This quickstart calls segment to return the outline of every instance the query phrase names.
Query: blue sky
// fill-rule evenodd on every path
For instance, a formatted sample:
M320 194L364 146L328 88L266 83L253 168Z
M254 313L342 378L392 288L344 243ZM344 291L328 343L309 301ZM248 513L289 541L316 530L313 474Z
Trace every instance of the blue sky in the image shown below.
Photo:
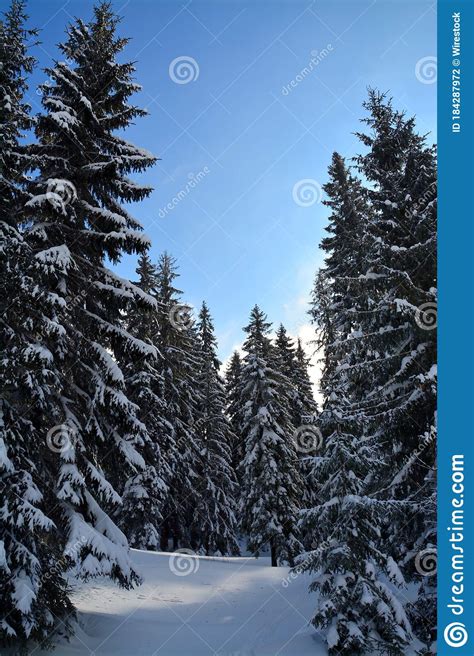
M318 248L328 210L320 203L319 186L327 180L326 170L334 149L349 157L362 150L353 132L359 129L368 85L391 92L396 106L416 115L419 131L434 133L436 122L436 89L432 59L436 54L436 5L429 1L372 0L276 1L195 1L118 0L112 5L124 17L119 31L132 39L124 56L137 62L137 81L144 87L135 99L151 113L127 131L127 139L154 152L162 160L142 178L156 189L151 198L133 209L152 241L152 257L167 249L178 259L185 299L197 307L205 298L215 319L222 359L242 340L241 326L246 325L251 307L258 302L275 324L283 322L293 334L309 335L307 303L314 273L322 261ZM34 50L42 69L59 56L56 45L63 37L65 24L76 15L88 20L93 3L88 0L31 0L28 7L32 25L40 27L42 45ZM118 268L121 274L134 278L135 258L126 257ZM33 88L29 98L35 112L40 111L40 97ZM38 69L32 83L46 81L46 75ZM300 189L301 181L310 180L307 195ZM171 210L164 210L179 193L180 199ZM183 69L178 66L181 57L187 58Z

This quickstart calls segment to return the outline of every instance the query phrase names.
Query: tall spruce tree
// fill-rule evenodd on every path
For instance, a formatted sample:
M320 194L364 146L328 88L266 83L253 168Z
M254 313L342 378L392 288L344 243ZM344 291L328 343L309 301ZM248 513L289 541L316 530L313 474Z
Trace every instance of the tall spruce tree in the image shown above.
M128 398L138 406L138 419L146 425L147 432L141 452L146 465L144 469L135 473L125 482L123 492L123 503L118 512L119 524L127 536L132 547L143 549L158 549L160 542L160 528L163 518L162 513L168 489L165 481L170 480L170 470L163 455L172 439L172 427L165 418L166 414L163 374L160 368L161 352L154 346L157 336L158 324L156 315L159 302L157 295L158 278L157 267L152 263L148 254L142 254L139 258L137 270L139 277L137 284L141 290L156 300L156 308L138 306L130 309L124 323L132 336L156 348L155 353L124 362L124 373Z
M303 555L298 566L299 571L309 571L317 574L309 589L318 592L316 612L311 622L318 628L325 630L329 654L354 654L371 653L404 654L412 638L411 627L402 605L393 592L393 587L403 583L403 578L394 560L380 549L380 528L387 510L386 504L374 502L366 493L366 480L373 468L378 466L377 456L371 456L371 451L360 447L359 432L356 420L351 422L351 404L341 394L338 380L334 388L338 391L331 394L322 413L326 432L323 456L314 459L315 476L320 482L317 505L303 514L300 531L315 536L312 549Z
M321 364L321 374L319 382L319 389L325 399L329 398L327 383L334 371L335 366L333 360L329 351L328 346L336 341L335 335L334 316L332 310L332 282L328 272L323 266L317 271L311 295L309 314L312 322L316 328L314 346L320 355L319 360Z
M380 531L390 505L377 501L370 497L367 481L380 466L380 451L364 445L364 422L355 409L360 401L370 390L371 379L365 379L358 374L357 364L371 356L359 342L369 301L363 292L353 293L352 282L364 274L365 228L372 216L366 193L361 184L348 170L342 158L335 152L329 171L329 181L324 187L327 196L325 203L331 210L327 230L330 236L323 239L321 247L327 254L324 267L317 277L313 294L312 314L318 329L320 344L324 349L322 390L325 398L322 413L318 419L323 441L321 452L312 458L310 480L317 483L316 505L302 513L301 531L308 536L312 549L301 559L301 569L317 573L310 588L319 592L316 613L312 621L318 627L326 630L329 653L356 654L373 650L401 655L412 638L410 623L391 588L404 582L399 569L381 542Z
M366 306L365 298L354 295L350 283L363 272L366 243L365 236L365 226L372 216L366 190L361 183L350 171L341 155L335 152L328 170L329 179L324 188L326 196L323 202L331 211L325 231L329 234L321 240L321 248L326 254L324 267L319 270L313 287L310 314L317 328L315 346L323 353L320 386L326 404L331 397L334 401L339 396L348 400L358 398L362 393L360 386L361 380L354 380L348 373L350 366L366 356L358 354L358 321ZM304 474L307 485L309 508L312 502L319 503L319 488L325 482L320 480L319 468L321 452L307 455L304 461ZM324 540L318 523L305 522L306 545ZM323 438L327 438L333 431L332 425L324 426L330 414L323 412L316 422Z
M275 368L286 377L288 393L291 422L294 427L299 459L299 468L303 484L300 496L300 502L303 507L310 507L315 492L312 480L312 458L316 453L319 447L319 436L315 428L317 407L312 392L308 374L308 362L305 356L300 340L298 340L298 360L297 351L293 341L282 324L278 328L275 340Z
M163 510L160 541L162 550L167 550L171 539L173 548L192 546L191 528L194 510L198 503L197 487L199 475L200 446L196 428L202 396L197 379L199 368L199 355L191 308L181 301L182 292L174 286L178 275L175 260L165 252L159 259L157 270L157 296L159 303L156 316L157 328L155 343L160 352L159 371L163 379L164 419L172 429L161 451L169 469L168 489Z
M242 462L244 451L244 444L241 431L241 409L240 405L241 387L242 361L238 351L234 351L226 367L225 376L226 410L230 421L232 435L231 452L233 469L236 475L239 481L239 466Z
M299 337L296 346L283 325L280 325L276 335L275 344L275 353L277 358L279 371L286 377L290 385L288 392L290 399L292 424L297 428L316 419L317 408L312 389L312 385L308 374L309 360L306 355Z
M372 220L373 211L369 201L367 191L359 180L352 174L339 154L334 152L328 171L329 181L323 186L327 198L323 201L331 210L326 231L330 234L321 240L321 248L326 254L324 267L317 274L313 290L310 313L317 328L316 346L323 351L323 366L320 384L325 400L339 396L346 399L345 408L352 402L356 403L371 390L372 379L359 375L357 366L360 362L372 357L369 347L362 343L363 325L370 310L371 299L355 286L365 274L367 242L367 227ZM327 433L332 431L332 426L326 430L324 423L328 415L323 413L319 420L320 430Z
M316 418L318 410L316 401L314 397L313 386L309 375L310 359L307 355L300 339L298 337L295 351L295 355L292 378L295 387L294 416L295 425L300 425L304 424L308 417Z
M300 424L296 409L296 388L294 384L294 379L295 349L293 340L288 334L284 326L281 323L276 333L274 344L275 348L273 352L275 356L275 365L279 371L288 381L288 394L290 401L290 416L292 424L296 427Z
M306 443L311 447L299 453L300 470L303 481L303 488L301 498L302 507L307 508L311 507L314 503L317 495L318 485L314 477L313 458L318 457L322 445L319 424L319 416L318 407L314 396L312 383L309 374L310 360L306 354L300 339L298 338L296 347L292 378L295 390L292 404L295 426L300 429L300 433L308 432L311 436L310 440L306 439Z
M331 595L331 588L345 574L362 581L363 573L346 559L344 548L374 561L371 588L382 572L397 586L405 582L395 561L403 565L405 575L413 576L413 556L422 546L433 547L435 349L432 331L421 330L422 308L431 308L435 294L435 154L414 131L414 121L395 111L383 95L370 90L368 103L370 135L358 135L370 151L355 160L371 186L367 190L347 171L342 160L334 155L329 182L325 187L332 212L329 223L330 237L321 242L329 257L315 284L312 314L320 329L325 353L322 385L325 401L320 423L326 443L325 456L314 463L320 486L321 502L303 517L303 528L318 536L316 552L305 561L306 568L325 572L325 578L314 581L321 594L315 624L331 628L328 637L332 649L342 648L341 635L352 635L354 652L365 649L375 637L366 619L366 597L352 598L349 609L346 595ZM385 611L383 626L376 627L375 648L386 653L404 653L412 632L395 591L384 601L387 591L376 584ZM321 503L335 511L349 485L330 469L338 447L344 449L334 460L334 468L338 459L351 471L351 483L357 488L358 510L352 493L343 506L352 510L346 518L347 534L338 536L342 547L331 555L333 530L321 518ZM435 624L426 612L434 592L424 581L416 604L408 606L411 622L420 639L430 642ZM369 546L377 549L376 560L357 540L369 520L377 529ZM347 624L355 619L360 635ZM343 488L329 492L333 482Z
M242 410L242 432L245 442L245 453L241 468L242 491L240 509L243 531L249 536L248 548L258 555L264 546L270 545L272 567L282 562L292 563L301 546L297 533L296 526L301 486L296 449L293 439L294 428L291 422L288 379L273 368L276 358L268 335L270 327L265 315L256 305L251 312L249 325L244 329L248 335L243 347L246 352L242 374L242 389L240 402Z
M369 151L356 159L361 172L372 186L368 194L376 216L368 227L369 250L366 276L354 286L371 299L371 312L365 325L363 338L378 356L360 364L360 375L372 379L372 390L356 409L365 418L366 430L378 441L386 464L374 485L378 498L394 499L399 512L391 522L388 537L395 558L403 562L405 574L421 584L419 602L411 608L413 625L417 628L418 636L429 643L435 639L435 581L427 579L416 567L417 555L427 550L434 551L436 543L435 483L436 431L436 176L436 152L415 129L415 121L393 108L391 100L371 89L365 107L370 114L364 121L370 132L357 135Z
M197 380L202 397L198 410L197 435L200 447L200 463L198 487L198 503L193 524L194 541L198 549L202 549L206 555L218 554L225 555L235 555L240 552L236 537L235 497L236 489L236 479L232 468L231 447L233 437L229 420L225 413L225 387L219 374L220 362L216 355L217 346L212 319L207 305L203 302L199 315L197 330L199 354L199 371Z
M49 513L52 503L47 466L48 455L44 427L56 423L58 376L51 352L42 346L42 336L58 337L61 331L59 298L48 292L47 282L58 273L54 266L46 266L35 258L23 235L22 226L25 220L24 205L29 198L26 189L26 173L34 164L30 145L20 144L20 140L33 125L24 96L27 85L26 75L32 71L35 62L28 52L27 41L37 34L26 26L25 2L14 0L0 22L0 271L1 276L0 367L1 394L0 405L0 646L15 644L25 651L28 639L48 646L55 623L62 623L63 633L69 630L68 618L73 609L68 597L61 549L55 538L57 529Z
M52 83L42 87L44 112L38 117L36 128L39 145L37 153L39 174L29 185L33 196L28 202L30 225L27 237L38 262L59 272L49 290L57 299L62 311L61 340L49 340L46 344L53 354L59 374L59 393L56 400L61 414L60 435L65 436L64 447L51 454L49 467L56 484L54 519L61 532L61 542L81 577L107 575L126 587L139 579L127 557L128 541L110 517L122 500L112 483L118 470L126 477L146 466L140 451L146 440L146 428L136 415L136 407L126 395L124 377L119 361L154 353L154 348L129 334L121 325L123 314L132 304L155 305L154 301L138 287L123 279L107 268L106 261L118 262L123 253L144 252L149 245L139 223L120 204L139 201L148 196L151 189L130 180L126 174L145 170L156 161L151 154L134 146L115 133L146 113L127 101L138 88L133 79L134 65L117 62L128 40L117 35L118 18L106 2L95 6L93 19L87 24L80 20L69 26L65 41L58 46L67 59L47 71Z
M33 121L30 115L30 106L25 102L24 97L27 87L27 75L33 71L35 60L29 53L29 46L27 42L36 36L38 30L26 28L26 23L28 18L25 12L26 3L22 0L13 0L8 10L0 21L0 141L1 145L0 156L0 215L6 224L16 227L20 225L23 215L17 213L27 199L25 188L27 179L26 173L33 165L31 147L20 142L25 133L33 127Z

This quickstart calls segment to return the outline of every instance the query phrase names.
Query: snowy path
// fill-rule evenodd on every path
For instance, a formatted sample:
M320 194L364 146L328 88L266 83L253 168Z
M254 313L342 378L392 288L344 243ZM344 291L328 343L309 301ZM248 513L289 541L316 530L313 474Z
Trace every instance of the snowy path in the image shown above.
M133 551L133 558L145 579L142 586L129 592L99 580L77 588L74 594L74 600L80 612L80 626L69 644L58 646L54 653L59 656L165 656L321 656L327 653L308 621L314 609L314 596L307 592L308 576L288 577L288 568L270 568L268 559L226 558L203 558L180 560L170 554ZM190 572L185 575L177 575L174 571ZM281 584L287 576L288 586ZM37 656L44 652L34 651Z

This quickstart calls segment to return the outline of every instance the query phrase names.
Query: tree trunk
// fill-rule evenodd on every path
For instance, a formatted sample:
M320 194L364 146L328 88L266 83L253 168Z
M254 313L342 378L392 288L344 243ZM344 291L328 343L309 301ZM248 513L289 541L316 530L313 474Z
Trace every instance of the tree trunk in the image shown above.
M271 552L271 566L273 567L277 567L278 565L277 555L276 551L276 547L273 540L270 544Z
M160 550L163 551L167 551L168 549L169 533L169 528L168 523L166 520L161 527L160 542Z

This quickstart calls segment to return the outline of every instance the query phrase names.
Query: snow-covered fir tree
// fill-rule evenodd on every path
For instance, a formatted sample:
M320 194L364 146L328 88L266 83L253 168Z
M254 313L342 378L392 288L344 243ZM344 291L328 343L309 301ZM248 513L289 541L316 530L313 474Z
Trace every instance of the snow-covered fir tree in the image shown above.
M144 252L149 245L140 225L121 205L146 198L152 190L129 179L128 173L144 171L154 163L155 157L115 134L145 112L127 101L139 87L133 80L134 64L117 62L128 40L117 35L118 17L112 12L109 2L96 5L90 23L77 20L68 28L65 41L58 46L66 59L47 71L51 82L42 86L43 113L37 119L36 132L39 143L37 150L39 174L30 184L28 241L38 262L57 273L49 289L61 307L61 340L52 337L47 343L58 371L60 393L57 398L61 417L52 428L65 444L51 452L49 465L56 484L54 518L60 532L59 541L82 578L105 575L127 587L139 579L127 556L128 542L111 517L122 501L112 483L118 470L126 477L144 468L145 463L140 451L146 440L146 428L136 415L136 407L126 395L124 375L118 362L154 353L154 347L130 335L122 326L123 313L136 304L154 307L156 302L138 287L123 279L107 268L106 261L118 262L123 254Z
M385 465L374 484L378 497L396 500L399 513L390 523L389 539L395 558L404 564L404 573L421 584L419 602L411 607L412 623L420 638L429 643L434 640L436 623L435 580L430 583L416 565L418 554L436 549L435 477L436 431L436 308L437 293L436 272L436 151L415 128L415 120L396 110L384 94L371 90L365 106L370 115L364 120L369 132L357 135L369 151L357 158L357 165L370 184L369 196L375 215L367 229L369 245L366 274L354 289L370 299L371 311L365 323L363 338L376 356L359 364L360 376L372 380L372 391L359 405L358 410L365 418L367 432L373 435L382 448Z
M158 279L157 268L151 261L149 255L145 253L139 257L137 272L139 278L136 284L141 290L155 299L156 307L131 307L124 322L129 333L134 337L154 347L156 353L146 353L144 356L125 361L124 370L127 394L130 400L138 406L138 419L143 422L147 430L141 452L145 462L145 469L136 472L125 482L122 496L124 504L118 509L119 524L127 536L131 545L136 548L158 550L160 542L160 527L163 519L162 512L167 494L166 480L170 479L170 470L162 453L166 451L171 438L172 428L166 420L163 375L160 365L161 352L154 345L157 336L158 324L156 316L159 303L157 292Z
M326 400L333 394L339 394L349 402L359 402L371 388L371 380L358 374L358 363L372 357L369 347L360 339L363 335L363 324L370 309L370 299L355 286L366 272L367 227L372 220L373 211L369 203L367 191L359 180L351 173L344 160L338 153L334 153L328 170L329 181L323 186L327 198L322 202L332 210L325 231L330 234L322 239L320 246L326 254L324 267L318 271L313 289L310 313L317 328L316 347L323 351L322 373L320 387ZM319 419L323 432L326 414Z
M22 0L13 0L8 11L0 18L0 141L1 145L0 156L0 215L3 221L14 226L20 225L22 219L15 212L20 209L27 198L25 190L26 172L33 165L32 161L31 146L19 143L24 134L33 127L33 120L30 115L30 107L24 99L28 82L26 76L33 71L35 63L34 57L29 54L29 42L36 36L37 30L27 28L26 3Z
M302 484L298 468L298 461L294 439L294 427L291 422L288 382L285 376L273 368L276 358L268 335L270 327L265 314L256 305L251 312L249 325L244 329L248 335L243 347L246 353L243 361L241 398L242 418L242 433L245 443L245 451L241 469L242 486L240 508L242 531L248 535L248 548L258 555L264 547L270 546L272 566L285 562L292 563L301 546L296 529L297 518Z
M286 378L289 402L291 422L295 430L296 441L298 448L299 464L303 485L301 492L301 503L304 508L309 506L315 491L312 484L312 459L319 447L319 437L314 427L316 420L317 407L313 395L308 373L308 363L300 340L298 340L298 360L296 348L292 339L288 334L282 323L277 330L274 346L275 362L275 368Z
M309 375L310 359L304 349L300 338L298 338L296 344L292 378L295 387L294 414L294 421L297 426L305 423L307 417L312 417L316 418L318 410L316 401L314 397L313 386Z
M225 388L219 373L220 363L217 357L217 346L212 319L207 305L203 302L199 315L197 326L199 361L199 369L197 380L201 393L196 430L200 448L200 462L198 488L198 501L193 524L193 546L207 554L234 555L240 553L236 535L237 525L235 511L236 478L232 467L231 446L233 439L230 422L225 413Z
M330 180L325 189L332 212L328 228L330 235L320 244L327 253L326 262L315 283L312 312L324 349L323 392L326 400L319 424L326 442L325 456L314 461L315 477L320 483L318 506L304 515L302 527L316 536L316 556L309 557L305 566L315 571L323 570L327 576L313 584L330 600L325 620L321 604L314 621L320 626L332 627L328 639L336 650L340 634L327 619L348 622L365 609L365 598L352 599L350 613L344 596L331 595L331 585L341 577L354 574L342 548L335 551L332 569L323 568L333 532L320 522L320 504L337 507L329 498L328 485L336 480L330 468L331 457L341 440L346 450L345 465L356 457L366 468L351 467L361 513L352 514L355 530L340 539L350 545L350 551L358 551L354 540L365 528L368 507L377 529L371 541L379 556L373 575L391 572L394 583L404 584L397 562L408 576L421 579L414 571L414 557L423 549L433 549L434 536L435 339L429 325L421 326L422 320L429 320L435 297L435 153L414 131L414 121L395 111L383 95L370 90L367 108L370 133L358 135L369 150L355 161L370 185L367 189L347 170L342 159L336 154L329 170ZM411 639L406 617L400 614L401 605L392 594L391 611L385 616L392 629L377 630L376 649L382 653L404 653L404 641ZM430 643L434 629L432 588L423 580L418 602L408 606L410 621L419 638ZM335 491L333 499L343 499L343 492ZM361 618L358 628L368 627ZM393 638L392 628L401 640Z
M241 431L241 409L240 404L242 363L240 355L238 351L234 351L226 367L225 376L226 411L230 421L232 436L231 450L232 462L232 466L239 481L239 466L243 460L244 448L244 444Z
M279 371L288 379L290 386L288 392L290 399L292 424L297 428L311 420L316 416L317 408L312 389L312 385L308 374L309 360L305 353L300 339L298 338L296 346L283 325L281 324L276 334L275 343L275 354L277 359Z
M37 32L26 28L25 2L14 0L0 22L0 306L2 319L0 323L0 376L1 384L0 419L0 646L14 644L25 650L28 639L48 645L55 623L60 621L64 633L69 631L68 617L73 609L68 597L61 548L55 539L56 527L48 511L54 501L51 495L44 427L55 422L57 407L54 400L57 393L58 377L51 354L41 343L41 336L60 335L59 304L55 295L48 293L47 280L55 274L54 266L47 267L36 260L23 235L24 205L29 198L25 188L27 171L34 166L30 146L19 143L22 137L32 126L28 105L23 101L27 85L26 75L32 71L35 62L28 52L27 43Z
M293 378L295 359L295 349L293 340L288 334L286 329L281 323L275 336L273 353L275 357L275 365L279 371L288 381L288 395L290 398L290 412L292 425L296 427L301 423L295 411L296 393L296 389L294 385Z
M372 209L369 203L367 191L359 180L351 173L344 160L338 153L334 153L328 170L329 180L323 187L327 198L322 202L330 208L331 212L326 230L330 234L321 241L321 248L326 254L324 267L315 285L313 293L314 302L312 308L313 317L327 334L323 335L327 374L329 376L340 366L348 366L366 358L366 354L357 352L361 321L365 321L366 313L369 309L369 302L366 295L356 291L353 282L366 272L367 229L372 220ZM346 398L361 397L363 381L357 378L355 371L351 371L351 375L343 376L346 386L343 391ZM328 310L330 315L325 318L317 315ZM346 388L349 381L353 381L353 390ZM326 299L322 300L321 295L326 295Z
M319 416L317 403L314 397L313 388L309 374L310 361L299 337L296 345L292 379L295 390L292 404L295 426L302 432L307 431L311 436L311 441L306 438L305 443L309 444L311 448L299 453L300 470L303 481L302 500L302 507L307 508L312 506L316 497L318 487L314 477L312 458L318 456L322 445L318 424Z
M401 604L393 593L392 587L404 583L399 569L381 542L381 526L388 513L388 503L377 502L369 495L367 481L380 466L379 449L364 443L364 423L354 408L370 389L370 379L361 378L357 370L358 363L368 356L360 345L361 325L366 314L367 300L363 294L354 295L350 282L362 275L363 264L360 255L365 249L364 226L371 218L371 212L363 186L348 170L342 158L335 152L329 171L329 181L324 187L327 198L324 203L332 209L327 230L330 236L323 239L321 247L327 254L324 267L317 277L313 294L312 314L318 329L319 347L324 349L322 387L325 400L318 424L323 441L322 449L310 461L311 467L310 480L316 489L314 508L303 510L300 528L312 547L301 559L300 568L317 574L310 588L319 592L313 624L326 631L326 639L330 653L356 654L374 650L378 653L402 654L412 638L411 627Z
M323 202L331 211L325 231L329 234L321 241L321 248L326 254L324 266L318 271L312 292L310 315L317 328L315 346L322 354L322 369L320 388L326 400L334 393L343 395L348 400L354 393L358 399L361 392L357 385L348 388L351 377L347 375L347 368L357 361L357 341L351 339L357 335L356 312L363 300L354 296L349 283L361 273L363 265L362 255L365 248L365 225L370 219L370 209L365 188L350 172L343 158L335 152L328 170L330 180L323 186L326 196ZM319 489L322 482L319 477L318 468L321 452L307 455L304 460L304 474L307 485L307 508L314 502L319 502ZM311 527L308 521L305 525L305 545L311 544L319 539L320 531L317 522ZM323 412L317 421L317 427L321 432L321 437L327 437L333 429L324 425L328 414Z
M326 384L334 372L334 366L328 346L336 342L335 334L334 319L332 311L332 282L327 270L323 267L317 271L311 293L310 306L309 312L312 322L316 328L314 343L315 348L319 355L319 360L321 367L321 372L319 382L319 389L324 398L328 398L329 394L326 388Z
M303 555L298 565L298 571L309 571L317 574L309 589L318 592L316 612L311 622L325 633L329 654L385 653L403 655L412 638L410 623L401 603L393 592L393 587L403 583L403 578L394 560L380 549L380 527L387 510L386 504L376 502L365 494L365 480L374 467L378 466L377 457L371 457L370 449L361 449L357 423L350 425L350 404L343 398L338 381L323 410L324 426L329 433L325 438L324 455L314 460L315 475L321 482L318 492L318 504L313 508L304 512L300 530L315 535L313 549Z
M199 479L200 447L196 429L202 395L197 378L199 369L199 354L191 307L181 301L181 291L174 286L178 274L175 260L165 252L159 259L157 270L157 287L158 310L156 314L157 330L154 341L160 353L158 368L163 380L164 419L172 429L163 442L162 453L169 470L169 478L165 480L168 489L162 513L163 517L160 540L162 550L167 550L170 546L188 548L192 545L191 528L195 509L198 504L197 484Z

